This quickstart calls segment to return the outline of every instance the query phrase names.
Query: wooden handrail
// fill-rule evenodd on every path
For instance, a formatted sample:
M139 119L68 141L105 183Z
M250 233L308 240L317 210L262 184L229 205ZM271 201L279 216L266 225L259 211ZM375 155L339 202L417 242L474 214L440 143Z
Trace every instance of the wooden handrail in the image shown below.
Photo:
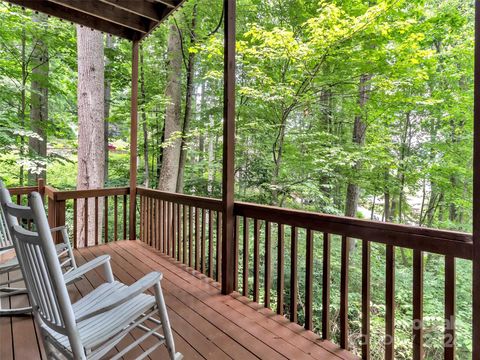
M46 193L49 197L50 195L58 201L67 200L86 198L102 197L103 196L128 195L130 191L128 187L95 189L79 190L55 191L51 191L51 187L45 186Z
M312 230L345 236L358 239L365 239L370 241L440 254L471 260L473 247L472 236L466 233L413 226L358 219L290 209L281 208L270 206L239 202L235 202L234 213L238 216L243 216Z
M141 196L145 196L150 197L157 199L175 203L189 206L193 206L209 210L218 211L222 211L222 205L221 200L212 198L203 197L188 195L181 194L150 189L143 187L137 187L137 194Z
M36 186L23 186L25 187L21 187L9 188L10 195L25 195L38 190L38 187Z

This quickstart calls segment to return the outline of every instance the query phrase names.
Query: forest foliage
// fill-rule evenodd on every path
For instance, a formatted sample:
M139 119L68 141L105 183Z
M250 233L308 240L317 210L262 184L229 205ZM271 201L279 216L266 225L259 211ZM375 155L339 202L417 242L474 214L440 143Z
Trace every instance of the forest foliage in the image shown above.
M238 0L237 34L236 199L340 215L351 213L362 218L471 232L473 93L474 1L456 0ZM28 173L39 173L45 169L48 183L60 188L75 187L77 129L76 102L76 37L74 25L51 18L44 22L31 21L34 13L0 3L0 156L1 176L10 186L29 182ZM167 44L170 31L178 31L181 40L182 70L178 75L182 85L181 116L189 119L189 126L178 133L186 157L182 190L186 193L217 197L221 195L222 125L223 107L223 2L214 0L189 0L180 11L145 40L140 48L139 182L157 187L164 152L176 138L166 140L163 134L166 108L170 101L165 95L168 68ZM106 65L105 76L111 87L108 118L110 152L107 186L128 184L131 48L127 41L113 38L105 49ZM429 254L426 260L427 358L442 358L441 334L443 310L442 257ZM411 252L402 249L397 262L397 289L399 338L396 349L398 359L411 359ZM465 359L471 348L471 263L461 262L457 275L463 279L458 285L458 358ZM374 248L373 276L379 285L373 292L374 328L383 329L384 246ZM43 124L43 137L31 122L32 97L36 91L31 81L39 82L48 89L48 121ZM37 72L39 38L48 50L48 73L40 79ZM48 138L47 154L38 154L29 147L29 138ZM350 291L355 303L361 288L354 284ZM382 350L379 344L372 350L380 359ZM353 272L360 269L359 263L352 259ZM314 309L322 307L319 297ZM352 323L352 332L360 327Z

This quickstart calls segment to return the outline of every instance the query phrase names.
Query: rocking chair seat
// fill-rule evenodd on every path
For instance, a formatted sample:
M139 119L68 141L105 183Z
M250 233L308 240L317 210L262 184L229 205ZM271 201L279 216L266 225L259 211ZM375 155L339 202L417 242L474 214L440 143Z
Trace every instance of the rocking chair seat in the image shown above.
M77 320L78 333L88 359L100 359L107 353L125 336L135 327L141 327L144 320L154 321L157 325L156 329L162 328L161 322L150 317L157 311L157 303L155 297L141 292L146 288L162 278L162 274L153 272L138 281L133 285L129 286L117 281L102 284L71 306ZM72 351L68 337L55 331L51 328L42 325L42 329L60 351L68 354ZM160 340L154 347L155 348L165 343L164 337L157 333ZM181 359L181 354L177 353L176 358ZM110 345L105 346L106 342Z
M156 306L155 297L151 295L141 294L113 309L77 323L80 338L87 353L97 346L106 342L107 340L112 339L119 333L118 329L125 329L143 314ZM106 283L97 288L77 302L72 305L76 316L79 317L89 312L95 305L104 302L106 299L127 288L127 286L116 281L112 283ZM55 342L69 352L71 352L70 343L68 337L58 333L47 327L43 327ZM92 359L103 356L103 354L92 354ZM110 349L104 349L108 352Z

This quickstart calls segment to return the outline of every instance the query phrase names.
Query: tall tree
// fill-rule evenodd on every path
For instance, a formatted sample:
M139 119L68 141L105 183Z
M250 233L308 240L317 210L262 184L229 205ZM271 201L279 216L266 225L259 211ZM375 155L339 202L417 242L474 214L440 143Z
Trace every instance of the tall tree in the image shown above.
M104 145L104 55L103 34L77 25L78 83L77 87L78 125L78 163L77 190L99 188L104 187L105 150ZM89 212L88 220L84 216L85 211L79 211L78 226L80 245L84 244L86 235L88 235L88 242L94 242L95 230L93 226L88 226L88 232L85 231L88 224L95 224L95 215L93 211ZM84 203L80 201L78 203L79 209L83 209ZM93 209L94 203L88 204L89 208Z
M158 188L161 190L174 192L176 188L178 176L181 145L181 133L182 129L181 116L181 97L182 93L181 80L182 55L180 34L176 25L172 24L169 30L168 44L167 73L167 81L165 94L168 102L165 114L164 141L164 148L162 156L162 164L159 179Z
M28 180L30 184L36 183L39 178L46 178L46 174L45 159L47 155L47 136L48 114L48 84L49 62L48 46L44 41L41 33L34 33L33 48L31 55L31 85L30 108L30 120L31 130L39 136L29 136L29 146L30 158L34 158L35 168L29 167ZM40 13L34 13L32 16L33 21L41 27L48 27L48 17Z
M186 93L184 117L180 158L179 163L179 172L177 181L176 192L182 193L184 189L184 178L185 166L187 155L187 138L192 116L192 110L195 94L194 87L195 65L195 51L189 51L188 54L187 66ZM189 37L190 47L194 47L196 39L197 9L198 5L196 2L193 7L192 16L189 32Z
M109 123L111 100L111 75L105 71L104 80L105 80L104 91L104 155L105 159L104 172L104 179L106 183L108 180L109 158L109 148L108 150L109 142ZM114 38L110 35L105 35L105 47L108 52L108 49L113 49L115 45ZM109 60L108 56L105 56L105 67L107 68L109 64Z
M365 116L364 112L369 96L371 75L364 74L360 76L359 91L359 99L360 113L355 116L353 131L353 136L352 140L354 145L361 147L365 144L366 129ZM351 180L347 187L347 191L345 211L345 216L355 217L357 209L360 192L360 188L357 182ZM353 167L356 176L361 169L361 161L357 159Z
M148 129L146 109L146 100L145 77L144 50L142 44L140 47L140 77L139 81L140 83L141 105L142 126L143 134L144 172L144 186L149 187L150 174L149 173L149 150Z

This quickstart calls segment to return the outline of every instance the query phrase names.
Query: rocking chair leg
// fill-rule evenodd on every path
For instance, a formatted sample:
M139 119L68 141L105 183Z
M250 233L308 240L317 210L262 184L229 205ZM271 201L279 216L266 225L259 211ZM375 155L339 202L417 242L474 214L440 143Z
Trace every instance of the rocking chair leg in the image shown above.
M0 307L0 317L7 316L13 316L26 315L30 315L32 311L32 308L30 307L22 307L24 308L6 309L1 309Z
M30 306L18 308L2 308L0 300L0 312L0 317L5 316L31 315L32 309ZM12 296L28 293L25 288L0 288L0 299L4 298L8 298Z
M161 321L165 338L167 349L169 353L171 360L181 360L184 356L180 353L176 353L174 344L173 337L166 306L161 287L160 283L157 283L154 287L155 292L155 296L159 311Z

